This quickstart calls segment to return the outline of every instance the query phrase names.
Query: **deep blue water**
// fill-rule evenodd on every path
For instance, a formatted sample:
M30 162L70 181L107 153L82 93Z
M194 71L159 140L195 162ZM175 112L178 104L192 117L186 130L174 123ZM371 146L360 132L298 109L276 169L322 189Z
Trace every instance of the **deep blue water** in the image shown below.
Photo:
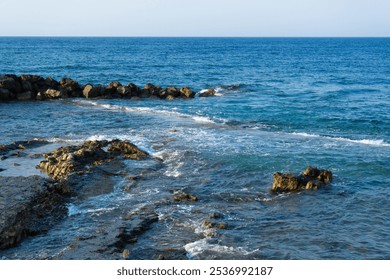
M145 203L169 197L174 190L184 189L201 197L198 204L158 207L160 220L155 230L138 242L140 250L160 244L175 248L185 247L190 258L306 259L390 259L390 197L390 39L338 38L108 38L0 38L0 73L30 73L57 78L70 77L82 83L88 82L106 84L114 80L126 83L188 86L197 91L208 88L217 88L218 96L210 98L197 97L193 100L81 100L0 104L0 143L39 138L63 145L89 139L128 139L165 161L164 167L148 174L136 193L119 200L112 196L97 197L87 203L69 206L69 214L75 223L54 229L46 235L28 240L6 256L36 258L43 254L54 255L67 246L67 239L57 246L48 245L65 232L71 238L87 225L94 231L92 220L97 219L96 211L115 211L126 203L136 208ZM330 189L282 195L269 194L273 172L300 172L308 165L332 169L335 179ZM210 212L222 212L229 229L210 233L200 225ZM4 172L28 175L37 171L15 168ZM189 234L198 235L198 240L185 241ZM142 167L129 166L129 173Z

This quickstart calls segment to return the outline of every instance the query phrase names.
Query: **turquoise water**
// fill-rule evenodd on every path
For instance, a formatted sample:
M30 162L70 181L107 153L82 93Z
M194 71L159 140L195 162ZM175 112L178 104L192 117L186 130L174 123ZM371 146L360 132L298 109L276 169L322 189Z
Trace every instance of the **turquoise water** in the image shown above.
M100 197L69 207L70 220L47 234L30 239L6 255L38 258L44 249L50 257L65 247L67 238L57 246L48 245L65 233L71 239L76 232L94 228L97 217L91 209L100 209L108 215L129 204L136 208L171 196L172 191L182 189L199 196L200 202L189 205L165 206L158 205L159 223L137 243L138 248L143 250L161 244L176 248L185 248L188 257L195 259L231 258L246 259L390 259L390 221L387 217L390 209L390 39L357 39L197 38L0 38L0 73L28 73L59 78L67 76L79 81L106 84L113 80L141 85L151 82L163 86L188 86L197 91L209 88L217 88L217 97L188 100L64 100L41 102L0 104L1 131L0 143L39 138L63 145L91 139L128 139L165 162L160 169L151 161L140 167L128 166L130 173L143 168L151 170L137 188L138 192L119 200L115 195ZM286 195L269 194L273 172L300 172L308 165L312 165L333 170L335 179L330 189ZM212 212L224 213L223 221L229 225L229 230L217 230L211 238L201 223Z

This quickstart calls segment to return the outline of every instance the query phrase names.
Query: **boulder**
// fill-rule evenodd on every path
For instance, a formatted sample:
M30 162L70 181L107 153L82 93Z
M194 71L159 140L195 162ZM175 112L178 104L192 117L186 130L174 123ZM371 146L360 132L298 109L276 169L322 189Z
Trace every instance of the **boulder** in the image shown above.
M107 150L114 156L122 156L127 159L140 160L145 160L148 154L145 152L141 150L136 146L128 141L127 141L114 140L110 142L110 145Z
M181 97L186 98L194 98L195 96L195 92L191 90L191 89L187 87L184 87L180 89Z
M285 174L278 172L273 175L273 179L272 191L279 192L290 192L299 191L307 189L316 190L316 189L325 187L330 184L333 178L332 172L328 170L323 169L321 170L315 167L308 166L302 174L296 175L289 173Z
M110 83L109 84L106 88L106 90L105 90L107 94L116 94L118 90L119 87L122 87L122 84L121 83L117 81L114 81Z
M21 101L25 101L34 100L35 98L35 94L31 91L26 91L28 92L24 92L16 94L16 96L17 100Z
M95 86L91 85L92 84L88 84L84 86L83 91L83 96L86 98L95 98L99 97L104 96L105 92L105 88L104 87L99 85Z
M6 101L12 99L12 94L9 90L4 88L0 88L0 101L3 100L1 101Z
M69 78L64 78L60 80L60 84L59 88L61 92L61 96L64 97L68 96L71 97L81 97L82 95L82 90L78 82L75 81Z
M216 92L215 89L206 89L208 90L204 90L200 92L199 96L202 97L206 97L215 96Z
M22 87L17 76L15 75L7 74L5 75L0 75L0 88L5 89L11 92L12 93L18 93L22 92Z
M60 98L61 96L61 91L53 89L47 89L44 94L45 97L48 98L52 99L56 98Z
M40 89L45 86L45 81L43 77L36 75L21 75L20 78L21 83L22 87L22 91L31 91L35 93L37 93L39 90Z
M46 88L44 89L50 89L59 90L60 86L60 83L51 77L47 77L45 80L45 84Z

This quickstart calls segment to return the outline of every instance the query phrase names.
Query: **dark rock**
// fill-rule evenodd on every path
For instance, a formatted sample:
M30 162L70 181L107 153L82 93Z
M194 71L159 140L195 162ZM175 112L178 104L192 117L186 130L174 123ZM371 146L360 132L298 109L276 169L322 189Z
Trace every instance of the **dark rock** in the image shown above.
M47 77L45 80L45 86L47 86L43 89L50 89L59 90L60 87L60 83L52 78L53 77Z
M19 93L22 91L22 87L17 76L15 75L9 74L5 74L7 75L0 75L0 88L6 89L11 92L17 94L15 93Z
M272 190L276 192L282 192L299 191L307 189L311 189L313 190L327 186L332 180L332 172L328 170L320 170L314 167L309 166L303 173L299 175L295 175L290 173L285 174L277 172L273 176L274 181L273 182Z
M35 94L31 91L27 91L29 92L25 92L16 94L16 96L17 100L22 101L27 101L36 99L35 98Z
M64 78L60 80L60 86L59 88L63 97L69 96L70 97L81 97L82 95L82 90L78 82L75 81L69 78Z
M0 101L3 100L1 101L6 101L12 99L12 94L9 90L4 88L0 88Z
M202 97L206 97L215 96L216 92L215 89L210 89L200 92L199 96Z
M104 87L99 85L95 86L91 85L92 84L88 84L84 86L83 91L83 96L86 98L95 98L100 97L105 95L105 89Z
M121 83L117 81L114 81L110 83L106 88L106 92L109 94L113 94L117 93L118 88L123 86L122 85Z
M29 177L0 177L0 249L3 249L14 246L18 243L25 237L29 235L35 235L48 230L66 214L66 208L62 206L63 199L56 191L55 187L48 181L38 176L33 176Z

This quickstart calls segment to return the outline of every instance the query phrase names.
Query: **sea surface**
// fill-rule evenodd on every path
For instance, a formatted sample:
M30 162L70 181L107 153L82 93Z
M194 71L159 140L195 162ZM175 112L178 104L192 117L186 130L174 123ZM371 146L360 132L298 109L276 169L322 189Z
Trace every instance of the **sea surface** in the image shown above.
M198 202L160 204L154 208L160 220L139 239L135 247L138 258L149 258L148 252L153 248L184 249L189 259L390 259L390 38L95 38L13 38L1 37L0 42L0 73L35 74L56 78L69 77L83 83L107 84L115 79L124 84L132 82L140 86L149 83L164 86L188 86L197 92L210 88L217 89L217 96L206 98L197 96L192 100L93 100L77 99L40 102L0 103L0 144L8 144L17 140L45 139L58 146L81 143L86 140L121 139L131 141L151 154L153 159L143 162L129 162L123 172L144 178L130 191L123 191L126 180L120 176L113 192L68 204L68 218L47 233L26 239L18 247L0 253L0 257L36 259L57 256L75 237L94 231L112 215L141 208L172 197L173 192L182 190L199 197ZM273 172L301 172L309 165L329 169L334 173L334 180L330 187L320 190L278 195L270 192ZM32 163L26 163L4 171L0 175L9 176L39 174ZM227 225L227 229L209 229L201 223L212 213L220 213L218 221Z

